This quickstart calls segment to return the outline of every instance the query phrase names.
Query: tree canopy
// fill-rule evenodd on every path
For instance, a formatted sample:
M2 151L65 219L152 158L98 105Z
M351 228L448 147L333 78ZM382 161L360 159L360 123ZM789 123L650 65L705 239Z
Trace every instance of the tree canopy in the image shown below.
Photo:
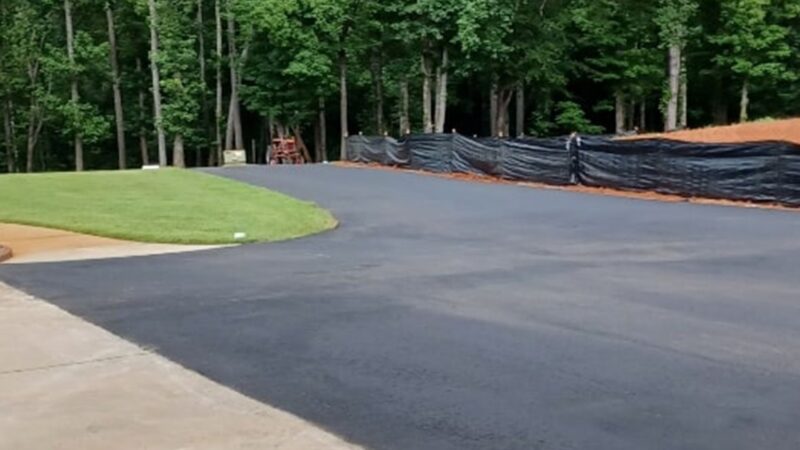
M337 157L348 133L403 135L408 132L451 132L498 136L653 131L800 114L800 0L425 0L4 0L0 5L0 105L3 118L0 169L6 172L124 168L156 161L177 165L219 165L223 149L246 149L249 162L265 162L265 151L274 137L293 136L317 161Z

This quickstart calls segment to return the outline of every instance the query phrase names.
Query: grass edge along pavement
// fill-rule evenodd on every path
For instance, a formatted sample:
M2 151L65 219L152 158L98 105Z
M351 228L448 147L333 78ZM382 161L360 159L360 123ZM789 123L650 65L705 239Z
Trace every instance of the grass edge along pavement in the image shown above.
M177 169L162 169L157 171L107 171L72 173L14 174L0 176L0 222L60 229L92 235L139 242L183 244L221 244L280 241L311 235L335 228L338 223L330 213L313 203L299 200L277 192L204 173ZM244 239L235 239L234 233L247 233Z

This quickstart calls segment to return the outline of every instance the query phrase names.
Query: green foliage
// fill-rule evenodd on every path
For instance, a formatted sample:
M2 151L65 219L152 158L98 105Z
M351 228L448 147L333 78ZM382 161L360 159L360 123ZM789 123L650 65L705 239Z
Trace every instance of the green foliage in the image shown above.
M796 74L787 67L787 61L798 49L792 49L788 38L792 30L781 21L794 18L798 15L796 2L790 5L793 8L785 9L782 2L771 0L723 0L721 18L722 25L721 32L711 38L712 42L720 46L722 51L715 57L715 62L721 66L730 68L733 73L743 79L751 79L768 78L773 81L787 81L796 79Z
M585 114L580 105L573 101L561 101L556 106L556 110L557 114L554 122L565 132L576 132L586 134L599 134L603 132L603 127L598 126L593 124L587 119Z
M783 117L800 113L800 0L502 0L219 0L223 16L223 55L216 55L214 0L202 0L204 23L196 24L198 0L158 0L163 125L169 136L183 135L190 156L194 147L207 148L216 137L210 124L215 96L217 62L222 68L222 114L226 116L230 91L227 18L234 20L236 53L232 59L243 79L239 88L246 143L255 138L264 149L266 118L303 131L307 143L321 103L327 107L328 142L338 140L339 59L346 58L350 129L376 132L376 107L382 103L388 129L398 131L403 87L408 87L411 127L419 132L422 120L423 59L435 74L446 69L449 79L447 125L469 134L487 134L490 87L495 83L507 100L520 83L525 89L525 129L542 136L574 131L605 132L613 126L620 96L630 119L639 122L643 103L649 130L663 124L659 106L667 86L667 48L678 44L686 59L690 126L728 120L746 86L753 117ZM72 0L76 35L76 62L69 65L66 57L63 0L5 0L0 3L0 106L10 109L11 150L6 149L5 127L1 127L0 168L9 152L21 168L28 143L33 145L32 169L68 168L72 158L71 137L79 133L87 144L88 168L114 168L116 161L105 1ZM150 93L148 0L114 0L129 148L139 141L140 128L146 130L144 142L153 145L153 119ZM70 99L70 79L78 79L81 99L76 105ZM198 34L205 38L205 54L199 55ZM201 83L200 58L206 62L205 84ZM444 48L450 57L447 67L441 67ZM136 60L145 62L142 72L135 71ZM144 105L138 105L139 93L146 95ZM512 98L509 116L517 115ZM140 153L128 151L132 160Z
M161 84L163 95L163 124L168 134L179 134L189 138L196 129L200 105L200 100L203 87L200 83L199 74L196 67L197 61L197 44L194 21L195 0L171 0L159 3L159 26L160 50L158 63L161 71Z
M246 105L264 116L271 117L291 126L299 125L313 117L318 97L325 97L335 93L337 68L336 59L341 46L340 42L350 26L349 4L343 1L299 0L284 1L280 0L250 2L246 0L239 0L237 10L248 10L236 17L252 34L248 64L244 68L244 75L247 82L242 88L242 97Z
M85 144L95 144L106 139L111 131L111 119L109 115L101 113L98 107L84 99L76 103L70 97L69 84L72 77L85 80L92 74L105 70L108 47L106 42L96 43L86 31L78 30L75 35L75 65L69 62L62 43L46 45L43 61L44 73L50 86L48 95L43 96L44 102L48 107L52 120L60 124L59 129L62 136L69 139L79 133ZM85 85L80 91L89 91Z
M659 27L659 31L662 47L667 47L671 45L678 45L682 47L686 45L690 38L700 31L699 27L693 24L693 20L699 8L697 0L659 0L657 9L655 15L655 22Z
M579 64L579 68L593 80L609 87L611 92L621 92L635 96L647 95L657 88L664 75L663 53L657 51L660 45L654 19L657 12L654 3L631 0L577 0L572 17L574 26L579 33L578 45L585 57Z

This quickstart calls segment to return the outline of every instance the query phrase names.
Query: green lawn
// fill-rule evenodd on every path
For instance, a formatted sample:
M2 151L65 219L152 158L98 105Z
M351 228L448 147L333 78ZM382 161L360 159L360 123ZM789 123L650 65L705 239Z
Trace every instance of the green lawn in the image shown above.
M220 244L238 242L275 241L300 237L333 228L337 222L328 212L311 203L300 201L278 193L210 175L191 171L165 169L154 171L129 171L11 175L0 175L0 222L35 225L142 242L197 244ZM234 239L235 232L243 232L248 235L243 241Z

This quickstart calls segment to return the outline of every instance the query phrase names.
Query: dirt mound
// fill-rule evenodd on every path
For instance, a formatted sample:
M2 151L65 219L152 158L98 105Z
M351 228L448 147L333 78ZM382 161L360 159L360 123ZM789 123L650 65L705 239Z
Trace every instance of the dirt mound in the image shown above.
M664 133L645 134L624 138L633 140L638 139L661 138L693 142L712 143L730 143L764 141L787 141L800 145L800 118L755 122L727 126L713 127Z

